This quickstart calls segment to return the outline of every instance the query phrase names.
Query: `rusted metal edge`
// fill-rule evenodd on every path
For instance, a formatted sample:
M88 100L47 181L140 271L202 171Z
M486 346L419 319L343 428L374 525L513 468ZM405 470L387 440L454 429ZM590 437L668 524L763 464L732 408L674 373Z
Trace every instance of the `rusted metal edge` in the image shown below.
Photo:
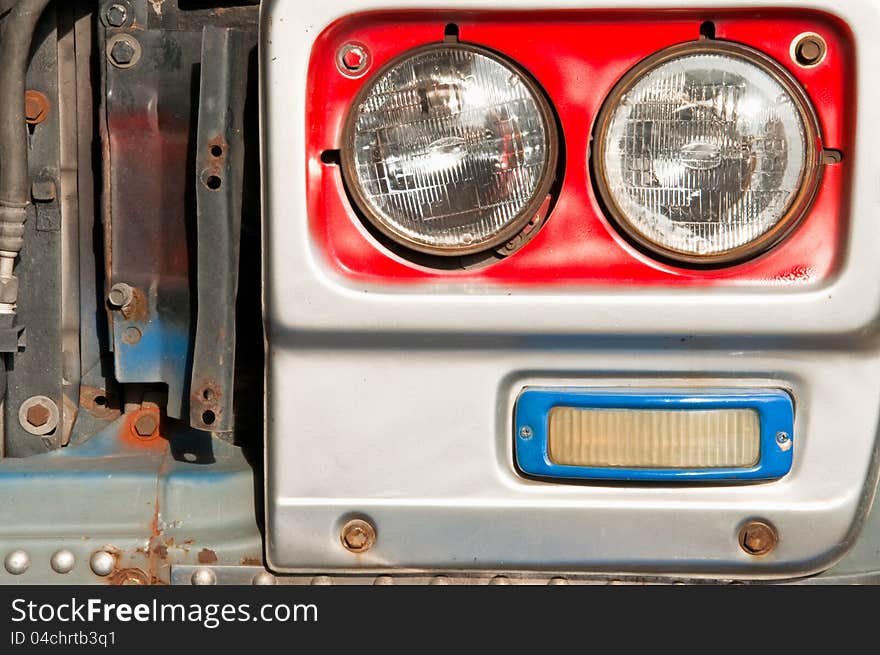
M247 86L248 55L254 37L239 30L206 26L203 31L196 162L197 240L197 277L198 303L190 395L190 423L194 428L216 432L230 432L234 426L233 397L235 346L235 308L237 292L241 222L244 150L243 117Z

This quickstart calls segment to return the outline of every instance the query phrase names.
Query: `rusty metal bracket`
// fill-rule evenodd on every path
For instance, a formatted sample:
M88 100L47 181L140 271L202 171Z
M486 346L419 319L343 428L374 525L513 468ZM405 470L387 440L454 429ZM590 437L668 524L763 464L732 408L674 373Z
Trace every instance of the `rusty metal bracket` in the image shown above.
M234 428L233 397L236 328L235 310L237 293L241 224L244 150L243 112L247 91L248 53L253 47L253 36L239 30L207 26L203 29L196 162L197 246L197 313L190 396L190 424L195 428L219 432L229 432Z

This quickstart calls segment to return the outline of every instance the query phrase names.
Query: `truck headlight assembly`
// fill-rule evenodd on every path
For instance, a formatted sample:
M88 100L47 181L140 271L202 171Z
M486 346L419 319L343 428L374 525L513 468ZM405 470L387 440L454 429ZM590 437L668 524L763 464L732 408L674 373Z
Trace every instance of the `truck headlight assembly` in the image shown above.
M603 105L595 126L592 159L597 189L612 219L632 242L655 255L688 265L717 265L739 262L767 250L789 233L808 208L818 186L821 148L817 120L805 92L782 66L756 50L731 42L699 41L670 47L640 62L622 78Z
M515 237L537 213L555 178L558 137L552 111L541 89L513 63L488 50L466 44L444 43L420 47L403 54L379 70L356 97L345 123L340 157L347 190L360 211L380 232L401 245L425 253L456 256L489 250Z

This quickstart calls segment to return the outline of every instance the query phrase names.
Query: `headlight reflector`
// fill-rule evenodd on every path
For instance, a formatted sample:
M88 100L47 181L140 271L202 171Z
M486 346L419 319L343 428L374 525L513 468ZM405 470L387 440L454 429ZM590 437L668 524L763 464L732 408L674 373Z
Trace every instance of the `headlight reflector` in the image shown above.
M600 195L617 223L638 244L662 256L692 264L729 263L764 251L782 238L805 212L818 182L818 127L809 102L801 88L781 66L751 48L727 42L699 42L671 47L648 58L623 77L609 97L597 121L593 163Z
M461 255L490 249L514 237L533 218L548 192L555 174L557 134L550 107L538 86L511 63L486 50L465 44L445 43L418 48L401 56L379 71L356 98L346 123L341 158L346 184L356 204L376 228L395 241L418 251L443 255Z

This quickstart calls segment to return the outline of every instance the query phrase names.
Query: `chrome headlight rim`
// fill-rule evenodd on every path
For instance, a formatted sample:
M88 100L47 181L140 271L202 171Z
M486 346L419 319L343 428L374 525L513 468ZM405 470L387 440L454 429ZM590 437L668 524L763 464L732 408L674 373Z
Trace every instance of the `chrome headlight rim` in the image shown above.
M520 234L537 215L559 176L561 131L558 119L546 93L532 75L520 64L508 56L479 44L460 42L435 42L408 49L393 57L369 76L350 104L343 124L339 157L343 183L355 211L373 228L396 245L413 252L449 258L485 253L495 250ZM361 105L384 74L407 59L431 52L443 50L469 51L496 61L518 77L532 95L544 124L547 144L542 175L531 198L508 224L491 238L470 246L432 246L413 239L390 225L379 213L373 210L360 184L354 154L356 125ZM540 225L547 223L549 216Z
M767 252L786 238L801 222L806 215L817 193L822 173L822 157L821 132L817 115L809 96L794 76L779 62L757 49L737 42L716 40L698 40L673 45L656 52L635 64L620 78L604 101L594 123L589 161L593 184L610 222L625 239L641 251L660 262L691 268L718 268L743 263ZM752 241L723 251L702 255L676 249L649 239L638 230L619 205L608 187L605 163L607 133L620 100L643 76L669 61L688 55L724 55L739 59L757 67L772 77L790 96L804 126L805 138L805 156L799 180L799 189L781 218L768 230Z

